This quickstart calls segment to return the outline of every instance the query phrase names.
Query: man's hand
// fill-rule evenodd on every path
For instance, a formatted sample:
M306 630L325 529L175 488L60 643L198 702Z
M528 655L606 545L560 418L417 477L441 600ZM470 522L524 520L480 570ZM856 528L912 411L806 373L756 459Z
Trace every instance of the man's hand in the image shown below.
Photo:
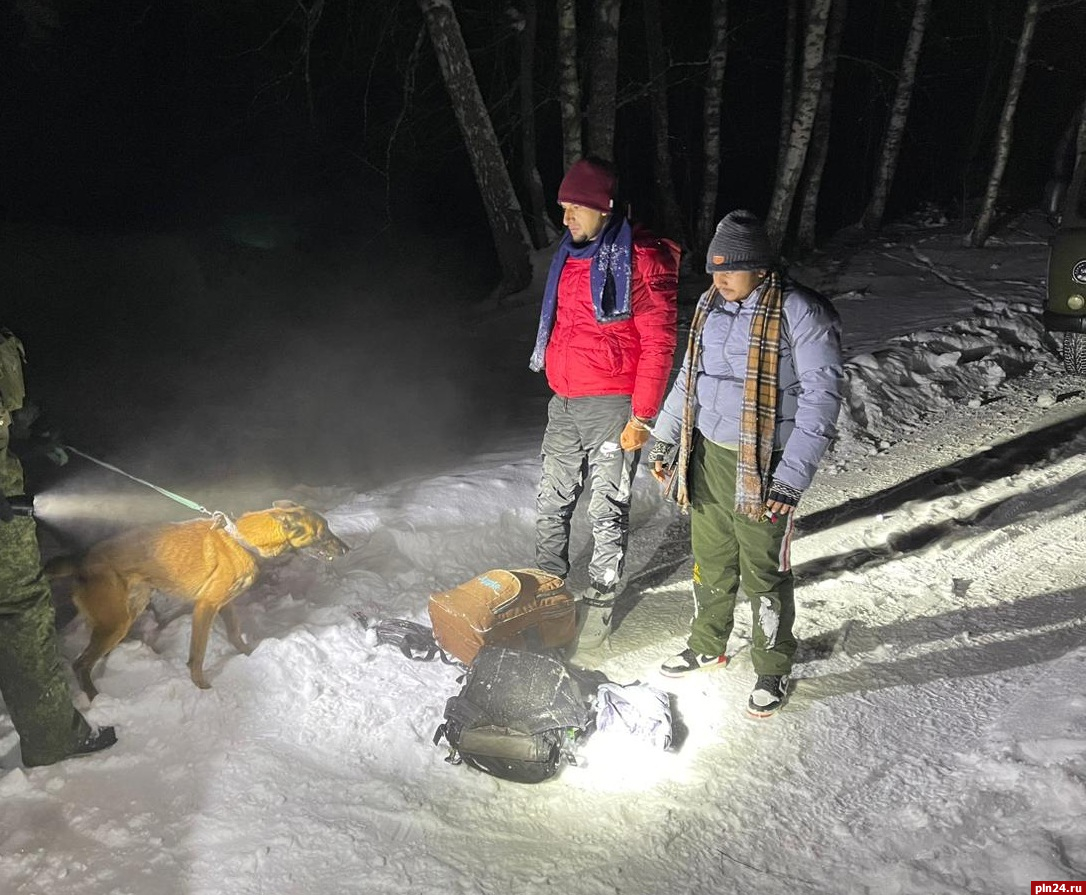
M677 446L669 443L657 441L648 454L648 458L652 465L650 472L653 477L662 484L666 484L666 476L677 460L678 451Z
M647 422L633 415L622 431L620 438L620 444L623 450L628 451L638 450L648 442L651 433Z
M51 432L45 432L40 434L43 441L43 455L57 466L64 466L69 460L69 456L61 442L59 434Z
M17 447L17 452L21 459L28 460L32 458L43 457L58 466L63 466L68 462L69 456L62 443L59 433L52 431L35 431L30 433L25 442Z
M793 512L802 496L802 491L780 482L773 481L765 502L765 517L771 522L776 522L778 518Z

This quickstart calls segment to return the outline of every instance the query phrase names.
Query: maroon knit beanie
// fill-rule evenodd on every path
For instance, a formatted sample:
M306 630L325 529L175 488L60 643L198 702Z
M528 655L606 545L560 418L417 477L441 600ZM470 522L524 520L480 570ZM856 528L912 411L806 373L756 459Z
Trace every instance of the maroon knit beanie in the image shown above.
M581 159L571 165L560 185L558 193L558 202L582 206L604 213L611 212L617 183L615 172L607 165L588 159Z

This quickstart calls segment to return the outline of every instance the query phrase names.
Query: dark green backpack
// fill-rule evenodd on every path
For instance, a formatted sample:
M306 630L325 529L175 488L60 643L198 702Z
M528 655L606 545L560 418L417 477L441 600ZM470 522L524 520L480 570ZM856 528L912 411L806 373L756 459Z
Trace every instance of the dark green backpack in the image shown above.
M595 688L577 681L557 655L488 645L480 650L464 677L461 692L447 700L444 719L434 735L435 745L445 738L451 751L446 760L454 764L464 763L486 773L516 782L537 783L555 776L562 762L577 764L571 749L589 725Z

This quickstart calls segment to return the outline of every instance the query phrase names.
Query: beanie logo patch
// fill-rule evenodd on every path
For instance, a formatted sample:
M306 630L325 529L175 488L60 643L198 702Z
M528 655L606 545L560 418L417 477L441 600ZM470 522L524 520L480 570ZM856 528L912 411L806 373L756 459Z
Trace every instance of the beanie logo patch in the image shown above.
M721 255L713 255L712 258L712 263L715 265L719 265L724 264L727 260L725 256Z

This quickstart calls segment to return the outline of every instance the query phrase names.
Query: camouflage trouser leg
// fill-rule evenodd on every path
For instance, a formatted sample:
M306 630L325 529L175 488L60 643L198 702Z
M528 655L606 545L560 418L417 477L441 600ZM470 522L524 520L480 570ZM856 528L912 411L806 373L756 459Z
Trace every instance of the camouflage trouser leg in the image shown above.
M735 605L740 585L750 601L753 618L752 663L757 674L789 674L797 644L792 631L795 617L794 586L789 554L793 527L792 515L781 516L776 523L752 520L734 510L737 453L699 438L690 464L691 512L691 540L695 563L694 578L695 613L688 645L696 652L713 656L724 653L732 629Z
M89 725L73 706L71 692L59 659L51 592L43 576L33 520L26 518L17 518L9 523L0 522L0 691L19 737L24 766L48 764L64 759L89 732Z
M623 571L628 538L632 480L641 452L622 451L618 439L630 415L630 398L625 396L606 396L566 399L555 396L550 402L548 424L542 444L542 472L537 502L536 551L538 567L564 577L569 573L570 519L586 483L590 486L588 513L593 535L593 549L588 571L591 583L603 592L614 592Z

